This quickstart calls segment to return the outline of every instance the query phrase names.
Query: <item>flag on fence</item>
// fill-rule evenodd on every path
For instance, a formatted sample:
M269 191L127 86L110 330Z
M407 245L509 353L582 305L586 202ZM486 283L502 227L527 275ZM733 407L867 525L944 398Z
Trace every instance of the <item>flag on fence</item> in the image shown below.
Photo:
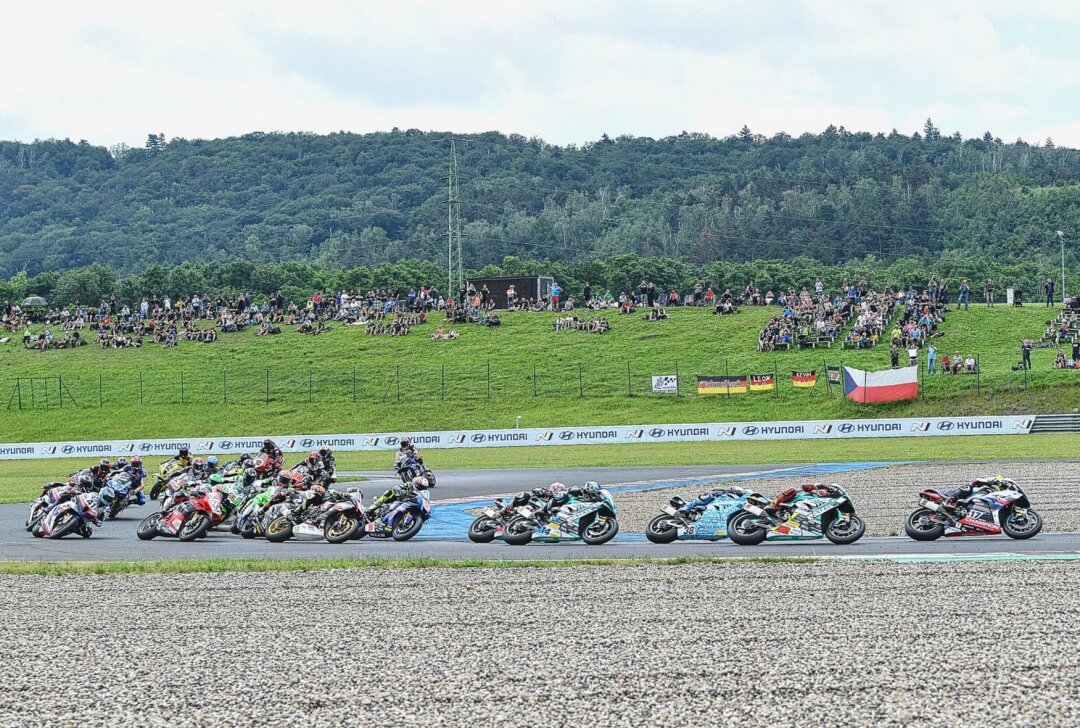
M816 371L813 370L809 371L792 371L791 377L793 386L797 388L813 388L816 384Z
M652 375L652 391L655 393L678 393L678 379L677 375Z
M698 394L708 395L713 394L730 394L745 393L747 390L747 379L745 375L715 376L699 376L697 378L697 390Z
M828 384L834 384L839 385L842 381L840 367L838 366L826 366L827 380Z
M853 401L863 403L879 403L916 398L918 394L918 366L912 366L875 372L869 372L844 366L844 387L845 397Z
M773 390L775 385L773 374L762 374L758 375L752 374L749 377L749 389L752 391L766 391Z

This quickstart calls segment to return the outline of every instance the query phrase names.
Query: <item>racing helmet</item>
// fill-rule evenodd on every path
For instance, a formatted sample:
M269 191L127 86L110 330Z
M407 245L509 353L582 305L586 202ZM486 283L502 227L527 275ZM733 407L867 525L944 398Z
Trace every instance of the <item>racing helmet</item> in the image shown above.
M291 471L282 471L278 474L276 482L279 486L287 488L293 486L293 475Z
M186 447L181 447L178 452L178 458L184 459L190 457L190 450Z
M560 482L554 482L548 487L548 491L555 497L562 497L566 495L568 491L568 489L566 485Z
M94 484L94 477L88 473L84 472L78 476L75 485L82 490L87 490L92 488Z
M143 467L143 461L141 457L136 455L131 458L130 463L131 467L137 469Z
M418 490L424 490L428 488L429 484L427 478L421 476L417 476L411 481L413 486Z
M399 449L403 450L411 447L411 439L408 437L403 437L400 442L400 447Z
M331 453L330 448L324 445L320 447L317 451L320 457L328 457Z
M601 489L600 484L596 481L587 481L583 487L584 492L588 494L593 495L599 494Z
M207 464L212 467L216 468L219 464L219 460L216 456L212 455L207 458Z
M276 443L271 439L268 438L264 440L263 447L265 449L270 449L276 447Z
M128 466L128 461L126 457L122 456L116 460L114 465L116 469L121 469Z
M111 467L111 463L109 459L107 458L102 458L99 462L99 466L106 468L107 468Z
M200 457L196 457L192 462L192 470L197 473L204 473L207 469L207 465L205 460Z
M110 486L105 486L98 492L98 505L104 508L110 508L114 503L116 496L115 492Z
M318 451L314 450L309 453L306 462L313 465L318 463L321 459Z

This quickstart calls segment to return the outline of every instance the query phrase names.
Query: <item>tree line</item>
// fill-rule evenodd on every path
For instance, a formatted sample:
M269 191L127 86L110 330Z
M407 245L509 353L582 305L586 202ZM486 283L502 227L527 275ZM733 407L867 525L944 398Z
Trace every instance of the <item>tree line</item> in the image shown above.
M1057 270L1042 268L1032 261L1005 263L986 258L946 256L929 260L906 258L889 262L869 256L834 266L806 257L741 262L719 261L699 265L683 259L640 256L629 252L600 260L556 261L506 257L499 263L468 272L471 277L552 275L568 295L579 297L585 282L591 283L593 294L635 292L641 280L653 281L662 291L690 292L697 281L719 292L729 288L738 294L751 282L763 290L812 289L819 277L828 291L837 291L845 280L853 284L864 278L876 290L914 288L921 292L931 276L949 281L953 292L964 277L971 281L973 290L981 290L981 282L992 277L1000 293L1008 286L1021 287L1030 299L1036 298L1047 275L1056 279ZM191 294L234 296L240 293L254 294L256 301L280 291L287 301L301 302L317 291L327 295L339 291L395 290L403 294L433 284L446 295L446 270L431 261L407 260L370 267L330 268L316 264L295 262L265 264L188 262L173 266L156 263L130 275L100 264L28 276L24 271L0 282L0 302L17 302L30 295L44 296L51 306L65 306L77 303L92 305L111 298L131 304L155 296L175 297Z
M941 133L929 119L922 130L909 135L856 133L832 125L820 134L760 136L747 128L723 139L689 132L661 139L625 136L561 147L513 134L488 133L458 136L464 260L475 267L501 264L506 256L579 264L624 254L684 261L688 267L801 257L832 265L870 257L888 264L911 258L987 258L1051 266L1058 255L1057 229L1080 235L1080 152L1051 142L1004 141L990 133L971 139ZM397 129L373 134L256 133L216 140L181 139L154 132L144 148L104 147L67 140L0 142L0 277L73 269L99 262L127 276L154 264L306 261L347 271L410 260L445 263L450 134Z

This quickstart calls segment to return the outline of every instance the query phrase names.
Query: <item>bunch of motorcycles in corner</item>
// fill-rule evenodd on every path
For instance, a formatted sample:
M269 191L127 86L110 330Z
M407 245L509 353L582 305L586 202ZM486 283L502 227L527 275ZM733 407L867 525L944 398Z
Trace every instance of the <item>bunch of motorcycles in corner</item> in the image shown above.
M282 542L294 537L316 537L335 544L368 536L405 541L419 533L432 511L427 493L435 478L407 439L395 457L395 471L403 482L386 491L365 508L361 490L334 491L336 464L329 447L311 452L304 461L283 471L284 454L272 440L267 440L258 455L245 455L218 468L218 459L194 457L186 450L161 464L151 489L151 500L158 501L159 508L141 521L136 534L143 541L165 536L188 542L206 537L211 529L224 528L245 538L263 537L270 542ZM147 502L141 490L145 472L123 475L125 471L104 461L98 466L72 475L68 484L47 484L41 497L32 506L26 527L36 535L59 538L75 531L88 538L92 525L100 525L106 516L115 517L127 504Z
M609 491L590 480L582 487L570 487L558 482L518 494L511 500L496 499L492 507L485 508L469 527L468 538L475 543L488 543L498 539L510 545L524 545L533 541L548 542L581 541L590 545L602 545L615 537L619 529L614 501Z

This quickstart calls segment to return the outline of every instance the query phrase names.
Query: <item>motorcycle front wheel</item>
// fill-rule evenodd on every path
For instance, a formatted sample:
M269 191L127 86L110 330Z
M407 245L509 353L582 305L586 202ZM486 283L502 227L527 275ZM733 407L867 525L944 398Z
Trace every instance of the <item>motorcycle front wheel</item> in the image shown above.
M200 511L193 511L184 518L177 532L178 538L181 542L190 542L205 536L211 525L211 519L209 515Z
M44 508L39 504L35 504L31 506L26 522L26 531L32 531L34 526L41 520L44 514Z
M833 518L825 529L825 537L834 544L843 545L852 544L858 540L864 535L866 527L862 518L854 514L850 514L846 519Z
M360 530L362 523L361 519L354 515L349 515L345 513L340 513L329 518L324 526L324 537L329 543L336 544L340 544L352 539L355 537L355 533Z
M673 518L665 514L661 514L653 518L647 525L645 531L645 536L650 542L660 544L668 544L677 540L678 535L678 531Z
M601 519L596 513L591 516L587 516L579 525L579 532L583 542L589 545L602 545L613 539L618 532L619 528L618 522L614 516L608 516Z
M537 525L534 521L518 517L507 523L504 529L503 537L503 541L510 545L525 545L530 542Z
M418 514L411 512L407 512L398 517L394 524L392 531L392 538L396 541L405 541L409 540L419 533L423 525L423 520Z
M728 536L731 541L739 545L758 545L766 540L768 533L766 529L757 524L756 517L747 511L742 511L733 516L730 520L728 526Z
M277 543L283 542L289 539L293 536L293 525L288 516L283 515L275 518L266 525L265 537L268 542Z
M495 539L497 527L497 522L492 518L485 516L480 516L472 522L467 533L470 540L475 543L489 543Z
M61 516L55 527L49 537L53 539L59 539L73 532L78 527L80 520L72 513L68 512Z
M911 513L905 521L905 532L911 538L918 541L933 541L943 536L945 532L945 526L933 519L934 512L920 508Z
M1019 514L1015 508L1009 508L1007 512L1003 514L1002 523L1002 529L1009 537L1019 540L1027 539L1036 535L1041 531L1043 524L1041 516L1032 509L1023 509Z
M149 496L150 500L156 501L161 495L164 489L166 482L158 478L152 487Z

